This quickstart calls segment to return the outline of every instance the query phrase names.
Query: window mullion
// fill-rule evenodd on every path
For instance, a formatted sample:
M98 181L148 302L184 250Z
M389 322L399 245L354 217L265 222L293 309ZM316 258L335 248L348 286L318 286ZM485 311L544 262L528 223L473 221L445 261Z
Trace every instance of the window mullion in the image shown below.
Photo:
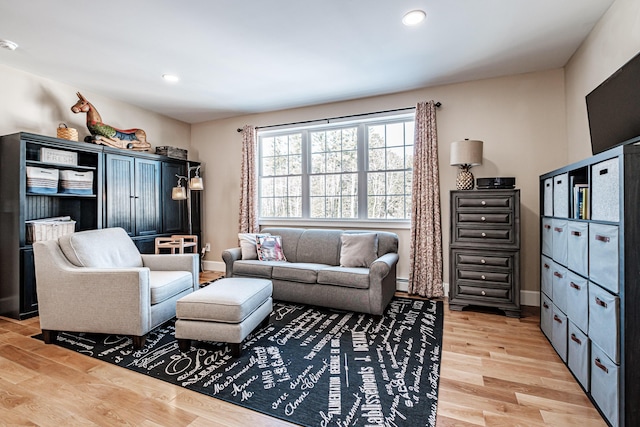
M309 132L308 130L302 130L302 141L301 145L302 155L302 160L301 171L302 175L301 179L302 191L302 218L306 219L310 218L310 185L311 163L311 144Z
M358 219L362 220L367 219L368 204L367 201L367 174L368 154L366 136L367 138L366 131L367 127L365 123L358 124L357 137L357 147L358 181Z

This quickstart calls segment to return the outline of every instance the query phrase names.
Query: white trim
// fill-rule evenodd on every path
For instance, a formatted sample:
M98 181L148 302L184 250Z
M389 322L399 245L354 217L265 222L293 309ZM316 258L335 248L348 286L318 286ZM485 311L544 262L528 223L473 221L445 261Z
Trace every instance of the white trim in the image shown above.
M540 291L531 291L521 290L520 297L521 305L532 306L540 307Z
M225 272L226 270L225 263L221 261L208 261L204 260L203 262L203 266L206 271Z
M383 221L371 220L346 221L342 220L322 220L300 219L292 219L279 218L275 219L260 219L258 225L272 227L276 226L305 227L327 227L353 229L357 228L368 229L404 229L409 230L411 226L410 220L387 220Z

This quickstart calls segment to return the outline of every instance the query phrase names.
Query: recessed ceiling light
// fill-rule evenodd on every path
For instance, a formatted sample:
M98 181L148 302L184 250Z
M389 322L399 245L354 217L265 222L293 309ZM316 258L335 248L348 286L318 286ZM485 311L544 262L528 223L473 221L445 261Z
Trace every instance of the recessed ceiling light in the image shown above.
M9 50L15 50L18 46L16 43L9 40L0 39L0 48L3 48Z
M414 10L405 14L402 20L403 24L407 26L414 26L418 24L423 21L426 17L426 13L424 11L420 10Z
M164 80L168 81L169 82L177 82L180 80L178 76L170 74L163 74L162 76Z

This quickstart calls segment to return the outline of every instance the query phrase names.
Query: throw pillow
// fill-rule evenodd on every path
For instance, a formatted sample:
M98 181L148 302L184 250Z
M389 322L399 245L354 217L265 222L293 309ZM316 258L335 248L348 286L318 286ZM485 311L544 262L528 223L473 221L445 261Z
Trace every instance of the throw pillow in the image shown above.
M270 233L239 233L238 237L240 244L242 255L242 260L254 260L258 259L257 248L257 236L263 236L270 235Z
M259 235L257 238L257 247L258 259L261 261L286 261L284 253L282 249L282 245L281 236L270 236Z
M369 267L377 259L378 243L378 238L377 233L354 233L352 234L346 233L341 235L341 239L340 266L345 267Z

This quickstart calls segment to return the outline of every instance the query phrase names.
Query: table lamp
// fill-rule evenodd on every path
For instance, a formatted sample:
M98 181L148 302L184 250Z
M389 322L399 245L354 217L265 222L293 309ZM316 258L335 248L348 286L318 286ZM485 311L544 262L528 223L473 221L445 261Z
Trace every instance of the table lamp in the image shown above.
M470 172L471 166L482 165L483 149L483 141L466 139L459 141L451 142L450 159L450 165L455 166L460 166L460 170L456 179L456 188L459 190L470 190L474 188L474 175Z

